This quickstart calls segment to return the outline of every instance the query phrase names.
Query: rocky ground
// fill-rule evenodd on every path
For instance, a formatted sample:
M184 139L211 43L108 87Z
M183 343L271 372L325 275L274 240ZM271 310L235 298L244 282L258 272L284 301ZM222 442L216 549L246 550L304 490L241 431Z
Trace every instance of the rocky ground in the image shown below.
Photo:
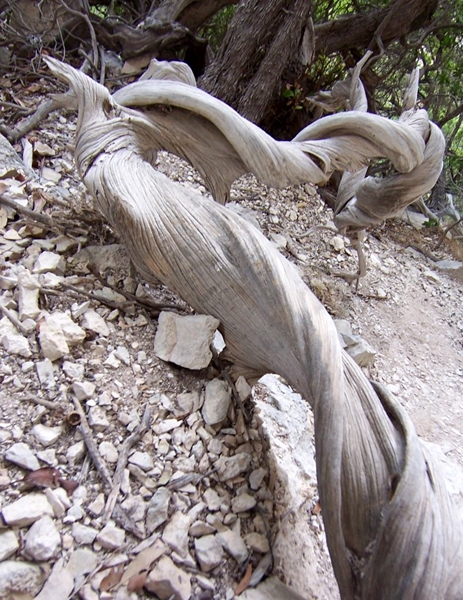
M307 599L333 600L339 597L328 558L316 485L312 419L305 402L276 376L267 376L251 391L244 379L232 384L217 357L222 347L215 320L194 317L187 306L161 285L150 287L132 272L128 258L112 232L94 212L72 165L73 116L54 114L19 149L32 170L23 182L17 172L3 174L1 193L45 216L43 223L0 207L1 298L0 485L0 598L21 598L99 600L158 597L162 600L292 598L290 587ZM242 177L232 189L233 208L253 220L292 262L336 320L343 344L372 377L387 384L409 412L422 439L435 444L457 503L463 499L463 309L462 266L443 262L460 258L448 243L435 250L441 232L430 229L415 230L408 222L397 220L372 232L365 244L369 269L357 292L332 270L356 270L356 255L331 227L332 215L310 184L278 192L261 187L252 177ZM162 153L158 168L181 183L207 194L195 172L179 160ZM299 236L315 225L325 225L304 238Z

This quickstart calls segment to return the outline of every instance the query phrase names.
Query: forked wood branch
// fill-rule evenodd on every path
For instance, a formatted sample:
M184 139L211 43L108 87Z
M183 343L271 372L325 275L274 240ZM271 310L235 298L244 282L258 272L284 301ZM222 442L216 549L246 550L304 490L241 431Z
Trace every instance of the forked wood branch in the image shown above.
M167 82L143 82L112 97L106 89L73 68L47 58L51 70L72 87L77 97L79 112L75 154L78 170L104 216L123 238L134 264L146 278L156 277L176 292L197 311L218 317L236 371L254 379L267 372L279 373L308 401L314 413L318 484L331 559L343 599L400 600L418 598L425 600L460 598L463 585L463 531L438 468L427 455L403 409L379 386L373 387L357 365L342 351L332 319L289 263L258 230L227 208L172 181L154 169L148 160L170 130L147 113L120 105L118 100L130 98L144 107L143 94L147 89L157 103L167 103L197 115L195 123L209 123L197 135L211 132L204 143L230 151L238 164L272 182L280 179L324 177L331 167L358 170L370 156L389 156L399 170L408 173L421 164L430 127L424 115L420 114L409 124L395 123L370 115L334 115L306 129L296 142L278 143L230 110L188 86ZM187 143L196 160L199 146L189 139ZM310 156L320 156L323 168L316 166ZM179 130L173 125L175 142L180 145ZM217 181L220 174L211 166Z

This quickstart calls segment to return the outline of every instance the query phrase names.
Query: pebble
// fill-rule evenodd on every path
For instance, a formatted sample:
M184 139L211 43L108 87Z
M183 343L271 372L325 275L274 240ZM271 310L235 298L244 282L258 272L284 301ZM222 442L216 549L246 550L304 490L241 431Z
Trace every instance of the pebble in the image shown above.
M5 521L9 526L17 526L22 527L30 525L44 516L53 516L53 510L45 495L41 493L33 492L23 496L14 502L3 507L2 514Z
M85 329L106 337L110 334L109 328L104 319L93 309L87 309L83 314L81 322L82 327Z
M165 528L162 535L162 541L167 544L182 557L186 557L188 550L188 533L190 525L190 518L181 512L175 512L170 521Z
M19 466L22 468L34 471L40 468L39 462L34 454L27 444L22 442L19 442L12 445L5 453L5 459L10 462Z
M77 548L71 555L66 569L76 578L91 572L96 568L99 562L97 555L92 550L85 548Z
M0 562L8 558L13 554L14 554L19 547L19 543L16 534L13 530L7 530L0 532Z
M246 493L243 493L233 498L231 505L233 513L237 513L246 512L251 509L255 507L256 503L255 497L250 495Z
M129 457L128 462L137 466L144 471L149 471L154 467L154 463L152 457L148 452L144 452L136 451Z
M244 540L248 548L256 552L260 553L265 554L270 551L269 543L267 537L263 535L256 532L252 532L244 536Z
M180 316L174 313L163 311L159 315L154 344L154 353L160 358L186 368L197 370L207 367L212 359L212 353L210 348L214 334L220 323L217 319L208 315L196 315Z
M168 556L163 556L159 561L155 568L149 574L145 586L147 590L154 593L161 600L189 600L191 596L191 576L176 566Z
M197 521L193 523L189 529L189 535L193 537L201 537L206 535L210 535L215 533L215 528L209 524L202 521Z
M76 381L72 384L71 388L77 399L81 402L91 398L95 394L96 385L88 381Z
M146 516L146 529L149 534L153 533L159 526L167 520L168 516L168 510L172 495L172 493L168 488L160 487L152 497L148 504Z
M94 406L90 408L88 415L88 422L91 428L97 431L104 431L110 424L104 409L98 406Z
M86 337L86 332L76 323L72 319L68 314L59 311L55 311L48 317L60 326L67 343L71 347L82 343Z
M102 457L109 463L116 463L118 459L119 454L116 448L112 443L107 441L103 441L99 446L99 451Z
M72 526L72 535L76 543L80 545L88 545L93 543L97 535L98 531L91 527L75 522Z
M205 398L202 410L202 415L206 424L211 425L215 425L225 420L231 401L231 391L228 385L225 381L216 378L207 383L205 390Z
M38 304L40 285L36 277L33 276L29 271L25 270L19 275L18 279L17 296L19 314L19 318L22 322L27 318L35 320L38 316L40 312Z
M103 493L99 493L95 500L90 503L87 508L88 510L93 516L98 517L103 511L105 507L106 502L105 497Z
M28 531L25 536L25 552L33 559L39 561L46 561L52 558L57 552L61 542L61 537L55 526L54 520L49 516L44 516L35 522Z
M42 361L37 361L35 364L36 371L40 382L45 389L51 389L55 387L56 383L54 374L53 363L47 357Z
M200 564L201 570L205 572L209 572L221 563L223 558L223 552L222 547L215 535L207 535L200 538L195 539L194 544L196 556Z
M24 358L28 358L32 356L32 352L27 338L22 335L14 333L8 333L3 336L2 340L2 344L4 348L9 354L16 355L20 356Z
M86 453L86 447L84 441L79 441L69 447L66 452L66 459L68 463L72 466L77 462L83 459Z
M219 510L223 500L221 496L217 492L211 488L210 488L205 491L203 495L203 499L206 503L208 510L215 511Z
M215 464L220 481L226 481L235 477L247 471L251 464L252 459L250 455L245 453L241 453L230 457L222 457L217 460Z
M35 597L38 593L43 583L44 575L41 569L38 565L28 562L11 560L7 560L0 563L0 598L10 599L14 593L18 596L22 594L27 597Z
M125 538L125 531L121 529L110 523L109 523L97 534L96 538L99 543L103 548L111 550L115 550L120 548L124 544Z
M42 446L47 447L53 445L58 440L62 433L62 427L49 427L41 424L33 425L32 433L36 439Z
M39 332L39 342L43 355L51 361L57 360L69 353L69 348L65 336L60 326L49 317L40 323Z
M249 476L249 483L250 487L254 490L258 490L263 480L267 474L267 471L261 467L259 467L259 468L252 471Z
M241 537L236 531L228 529L220 532L216 536L218 540L229 554L240 564L246 560L248 556L248 550L245 543Z

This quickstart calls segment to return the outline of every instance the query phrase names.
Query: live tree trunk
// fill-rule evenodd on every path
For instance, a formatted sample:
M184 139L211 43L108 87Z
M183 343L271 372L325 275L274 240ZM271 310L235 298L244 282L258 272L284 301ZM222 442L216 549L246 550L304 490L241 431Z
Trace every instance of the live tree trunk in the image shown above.
M275 99L282 91L282 76L290 69L295 75L300 74L310 61L313 54L313 43L312 24L310 19L312 4L307 0L269 0L265 2L258 0L250 0L239 5L230 23L222 45L214 61L198 84L208 92L224 101L252 122L259 123L267 114Z

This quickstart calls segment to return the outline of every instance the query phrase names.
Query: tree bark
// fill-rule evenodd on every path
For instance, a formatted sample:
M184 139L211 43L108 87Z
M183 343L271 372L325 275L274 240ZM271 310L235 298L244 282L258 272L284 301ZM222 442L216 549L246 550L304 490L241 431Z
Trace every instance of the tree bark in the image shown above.
M250 120L258 124L268 111L275 99L281 92L283 74L291 63L296 71L303 72L304 61L300 60L302 44L307 42L307 36L303 35L310 26L311 3L306 0L271 0L265 3L258 0L250 0L239 5L231 21L222 45L215 60L199 83L206 91L220 98ZM310 48L304 53L306 62L311 55Z
M383 47L429 22L438 5L438 0L395 0L389 7L382 9L376 9L364 14L357 14L320 24L315 26L316 48L316 53L322 52L327 55L337 52L345 52L354 48L361 49L374 49L378 47L378 39Z

